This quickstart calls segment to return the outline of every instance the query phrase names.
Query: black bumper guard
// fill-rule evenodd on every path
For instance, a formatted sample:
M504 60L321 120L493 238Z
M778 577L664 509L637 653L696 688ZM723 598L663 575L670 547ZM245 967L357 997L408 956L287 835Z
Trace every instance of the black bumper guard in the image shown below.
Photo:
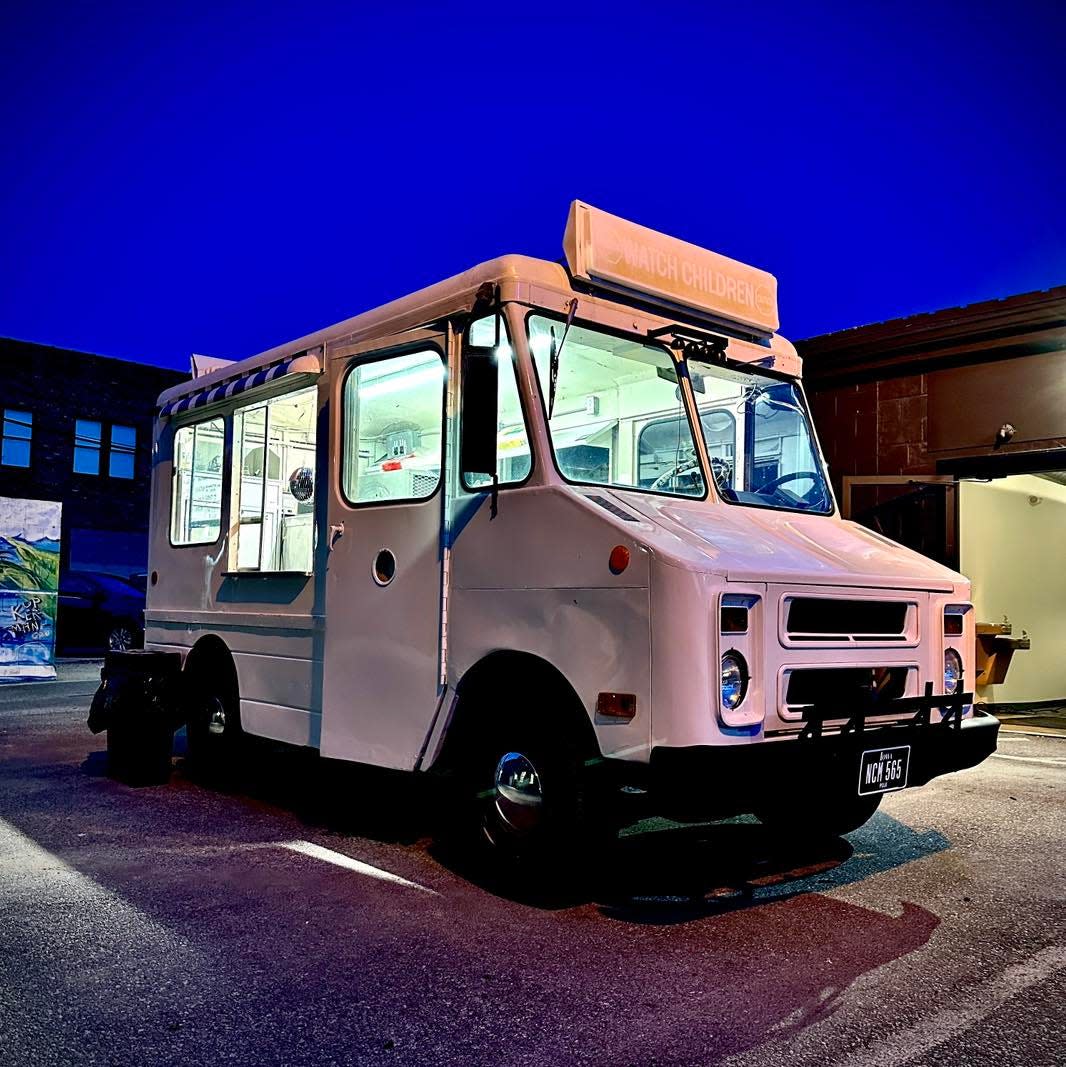
M822 737L824 724L830 720L846 719L838 735L861 734L865 731L867 718L890 715L901 716L914 712L913 718L891 722L877 722L868 724L871 729L881 730L922 726L932 726L937 728L962 730L964 709L973 704L973 693L962 692L964 678L960 675L958 690L955 694L934 694L932 681L926 682L924 695L898 698L887 701L880 699L875 689L867 689L857 708L852 704L847 712L823 702L802 706L800 710L804 724L799 736L799 740L816 740ZM933 710L939 710L945 714L939 723L932 723Z
M999 720L975 707L971 716L964 717L964 710L973 703L973 693L962 692L961 679L958 693L947 695L933 694L932 683L926 683L924 695L886 700L873 693L842 711L839 700L821 702L801 707L804 723L801 732L766 743L716 746L655 747L648 768L650 789L680 812L700 812L714 817L758 810L776 790L778 799L792 795L798 782L841 782L847 790L858 776L860 753L868 749L908 745L912 746L907 787L919 786L940 775L975 766L995 751ZM827 720L845 720L842 729L824 729ZM898 716L897 721L868 721L886 715ZM944 713L939 722L933 719L934 709Z

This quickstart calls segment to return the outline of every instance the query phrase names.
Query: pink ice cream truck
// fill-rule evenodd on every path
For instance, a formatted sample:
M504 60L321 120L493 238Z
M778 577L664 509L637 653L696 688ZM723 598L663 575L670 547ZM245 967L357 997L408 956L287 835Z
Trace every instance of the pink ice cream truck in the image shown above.
M185 725L190 761L217 771L238 757L250 735L316 750L324 757L437 776L461 798L449 818L490 856L546 858L617 827L629 810L724 817L747 812L799 835L845 834L871 817L884 795L978 763L995 750L998 721L973 706L974 616L965 577L840 517L804 396L797 350L778 333L777 284L773 275L576 202L571 207L561 263L510 255L235 364L219 362L162 395L156 427L145 651L109 657L93 720L128 758L151 707L167 731Z

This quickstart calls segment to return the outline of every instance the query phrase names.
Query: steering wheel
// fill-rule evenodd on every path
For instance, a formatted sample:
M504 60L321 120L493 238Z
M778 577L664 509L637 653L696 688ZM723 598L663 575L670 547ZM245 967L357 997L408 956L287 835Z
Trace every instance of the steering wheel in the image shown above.
M653 491L657 491L672 480L700 470L699 460L695 457L691 457L684 460L675 467L656 478L649 488Z
M800 470L802 471L789 472L784 474L765 483L759 488L758 492L774 492L783 485L789 482L804 479L810 479L817 484L819 480L819 474L814 471Z

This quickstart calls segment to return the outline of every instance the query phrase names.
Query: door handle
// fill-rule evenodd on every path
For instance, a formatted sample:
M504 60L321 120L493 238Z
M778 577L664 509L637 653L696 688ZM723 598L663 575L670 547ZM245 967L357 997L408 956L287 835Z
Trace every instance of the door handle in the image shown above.
M329 528L328 551L332 552L337 541L343 536L345 529L345 524L343 522L331 524Z

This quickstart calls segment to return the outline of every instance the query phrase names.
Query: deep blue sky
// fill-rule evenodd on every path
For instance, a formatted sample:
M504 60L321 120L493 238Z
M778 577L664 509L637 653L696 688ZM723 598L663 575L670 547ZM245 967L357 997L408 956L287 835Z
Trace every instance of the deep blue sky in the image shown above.
M568 203L574 197L770 270L779 276L783 333L794 337L1066 282L1066 81L1062 58L1066 5L1029 3L775 4L771 3L523 4L313 4L111 5L5 1L0 9L0 334L186 368L190 351L240 358L509 251L558 258Z

